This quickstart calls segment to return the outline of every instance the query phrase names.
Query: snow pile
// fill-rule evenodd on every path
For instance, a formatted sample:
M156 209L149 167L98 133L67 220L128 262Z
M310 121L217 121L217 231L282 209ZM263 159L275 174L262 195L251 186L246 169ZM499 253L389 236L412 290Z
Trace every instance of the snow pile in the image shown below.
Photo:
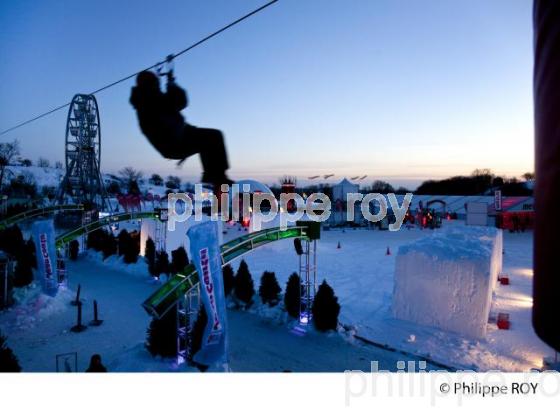
M123 256L112 255L104 259L102 252L97 252L91 249L90 249L82 254L85 259L94 263L92 266L103 266L115 271L126 273L130 275L145 279L153 279L149 272L147 264L143 257L139 256L136 263L127 264L123 262ZM69 273L70 280L72 280L72 272Z
M14 297L16 304L10 310L12 314L10 316L9 325L21 329L29 329L35 326L36 323L57 315L67 310L73 297L72 293L68 289L60 288L55 298L42 293L41 287L34 283L24 288L14 289Z
M52 187L58 186L64 175L64 170L60 168L47 167L29 166L30 167L12 165L7 167L9 173L12 177L25 176L23 177L29 176L37 185L39 187L47 186Z
M492 299L492 294L502 267L502 234L499 229L483 227L455 227L400 247L396 260L393 297L393 313L396 318L455 332L468 337L477 338L485 338Z

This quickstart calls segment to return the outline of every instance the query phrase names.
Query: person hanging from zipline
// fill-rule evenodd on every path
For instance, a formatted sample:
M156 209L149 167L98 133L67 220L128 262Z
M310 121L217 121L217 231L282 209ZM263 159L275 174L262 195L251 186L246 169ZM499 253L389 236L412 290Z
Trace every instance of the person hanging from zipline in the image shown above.
M201 182L212 185L215 193L219 192L222 184L230 185L234 182L227 177L226 172L229 167L227 155L222 132L216 129L201 128L188 124L180 112L189 105L186 92L175 83L172 71L166 73L168 79L166 92L162 92L158 75L150 71L144 71L139 73L136 78L136 86L132 88L130 102L137 112L138 119L141 130L155 149L165 158L179 161L179 165L189 157L196 154L200 154L203 171Z

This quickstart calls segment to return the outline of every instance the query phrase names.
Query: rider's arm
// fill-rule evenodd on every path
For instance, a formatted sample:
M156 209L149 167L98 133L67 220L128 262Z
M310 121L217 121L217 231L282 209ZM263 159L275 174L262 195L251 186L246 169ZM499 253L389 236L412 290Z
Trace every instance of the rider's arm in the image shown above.
M167 102L169 108L175 111L180 111L187 107L188 103L188 99L187 96L186 91L173 82L167 83L167 91L165 94Z

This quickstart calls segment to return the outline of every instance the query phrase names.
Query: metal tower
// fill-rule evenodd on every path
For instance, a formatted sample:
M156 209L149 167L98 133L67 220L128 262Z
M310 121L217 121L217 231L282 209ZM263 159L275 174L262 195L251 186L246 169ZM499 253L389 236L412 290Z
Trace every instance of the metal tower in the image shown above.
M305 240L304 245L303 254L299 255L299 266L300 290L300 315L299 320L301 324L308 324L312 317L311 309L316 292L317 262L316 254L317 250L317 244L316 240Z
M178 355L177 360L178 364L189 363L192 361L193 355L191 350L192 344L192 333L199 312L201 300L200 299L200 287L197 283L197 285L185 293L177 302L177 349Z
M107 193L102 180L100 170L101 140L99 111L96 99L93 95L78 94L73 97L68 113L65 140L65 149L66 173L59 190L58 200L62 203L65 195L71 197L75 203L80 203L100 209L108 209Z

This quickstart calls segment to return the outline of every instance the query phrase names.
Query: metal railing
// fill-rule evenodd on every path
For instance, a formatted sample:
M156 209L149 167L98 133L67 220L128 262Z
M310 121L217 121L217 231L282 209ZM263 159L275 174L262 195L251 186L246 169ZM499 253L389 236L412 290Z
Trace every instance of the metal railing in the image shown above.
M0 220L0 230L8 228L10 226L28 219L41 216L52 213L62 211L83 211L85 207L81 204L73 205L75 204L66 204L64 205L59 205L40 208L33 209L26 211L20 213L10 217Z

